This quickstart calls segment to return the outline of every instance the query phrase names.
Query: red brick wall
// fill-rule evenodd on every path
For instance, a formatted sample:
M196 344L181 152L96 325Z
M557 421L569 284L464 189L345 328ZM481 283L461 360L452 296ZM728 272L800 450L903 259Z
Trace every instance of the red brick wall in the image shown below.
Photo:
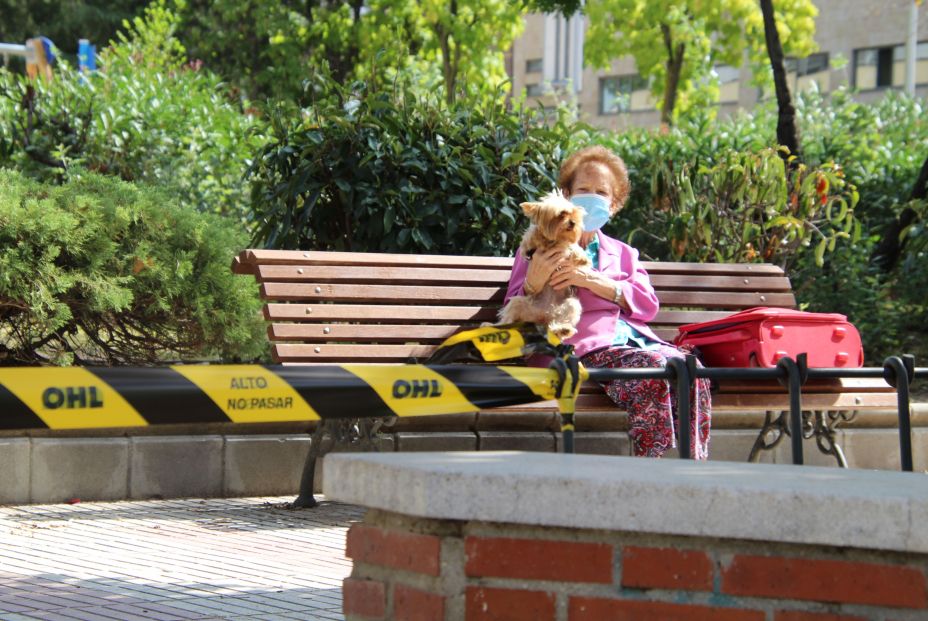
M347 554L354 560L354 573L344 583L344 611L348 621L371 620L568 621L637 620L673 621L908 621L928 618L928 590L925 585L928 556L770 543L533 528L415 521L373 512L373 523L354 525L348 533Z

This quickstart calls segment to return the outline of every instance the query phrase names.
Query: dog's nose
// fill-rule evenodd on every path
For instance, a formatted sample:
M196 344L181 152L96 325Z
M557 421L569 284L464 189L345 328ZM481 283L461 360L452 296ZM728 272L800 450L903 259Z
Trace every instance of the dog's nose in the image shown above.
M575 222L573 221L569 221L568 224L568 230L572 230L575 226Z

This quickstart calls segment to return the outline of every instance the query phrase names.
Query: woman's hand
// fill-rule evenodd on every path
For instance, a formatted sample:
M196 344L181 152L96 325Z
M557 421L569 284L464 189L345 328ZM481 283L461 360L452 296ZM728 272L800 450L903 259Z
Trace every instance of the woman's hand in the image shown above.
M599 273L589 266L569 264L562 261L556 265L548 283L555 289L559 291L570 286L581 288L592 289L598 281L608 280Z
M551 277L558 265L566 258L566 254L563 249L553 248L543 252L541 251L535 252L530 262L526 275L524 288L526 289L526 293L534 294L540 291L545 285L549 283Z
M589 289L593 294L613 302L616 298L617 286L615 281L590 266L571 264L562 261L556 265L549 282L553 289L560 290L570 286ZM623 296L620 296L617 303L627 311L629 307Z

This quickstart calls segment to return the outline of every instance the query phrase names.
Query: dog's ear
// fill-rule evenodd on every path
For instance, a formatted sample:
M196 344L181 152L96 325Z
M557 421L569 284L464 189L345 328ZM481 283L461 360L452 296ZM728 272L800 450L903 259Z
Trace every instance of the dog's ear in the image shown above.
M520 205L525 215L531 217L539 208L541 204L534 202L524 202Z

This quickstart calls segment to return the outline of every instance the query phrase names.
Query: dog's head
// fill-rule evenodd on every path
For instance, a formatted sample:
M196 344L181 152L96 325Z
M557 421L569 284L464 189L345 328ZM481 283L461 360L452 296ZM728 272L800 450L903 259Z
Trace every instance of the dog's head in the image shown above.
M541 198L539 202L526 202L521 204L521 208L545 239L569 244L578 242L583 230L583 209L569 201L559 190L555 190Z

